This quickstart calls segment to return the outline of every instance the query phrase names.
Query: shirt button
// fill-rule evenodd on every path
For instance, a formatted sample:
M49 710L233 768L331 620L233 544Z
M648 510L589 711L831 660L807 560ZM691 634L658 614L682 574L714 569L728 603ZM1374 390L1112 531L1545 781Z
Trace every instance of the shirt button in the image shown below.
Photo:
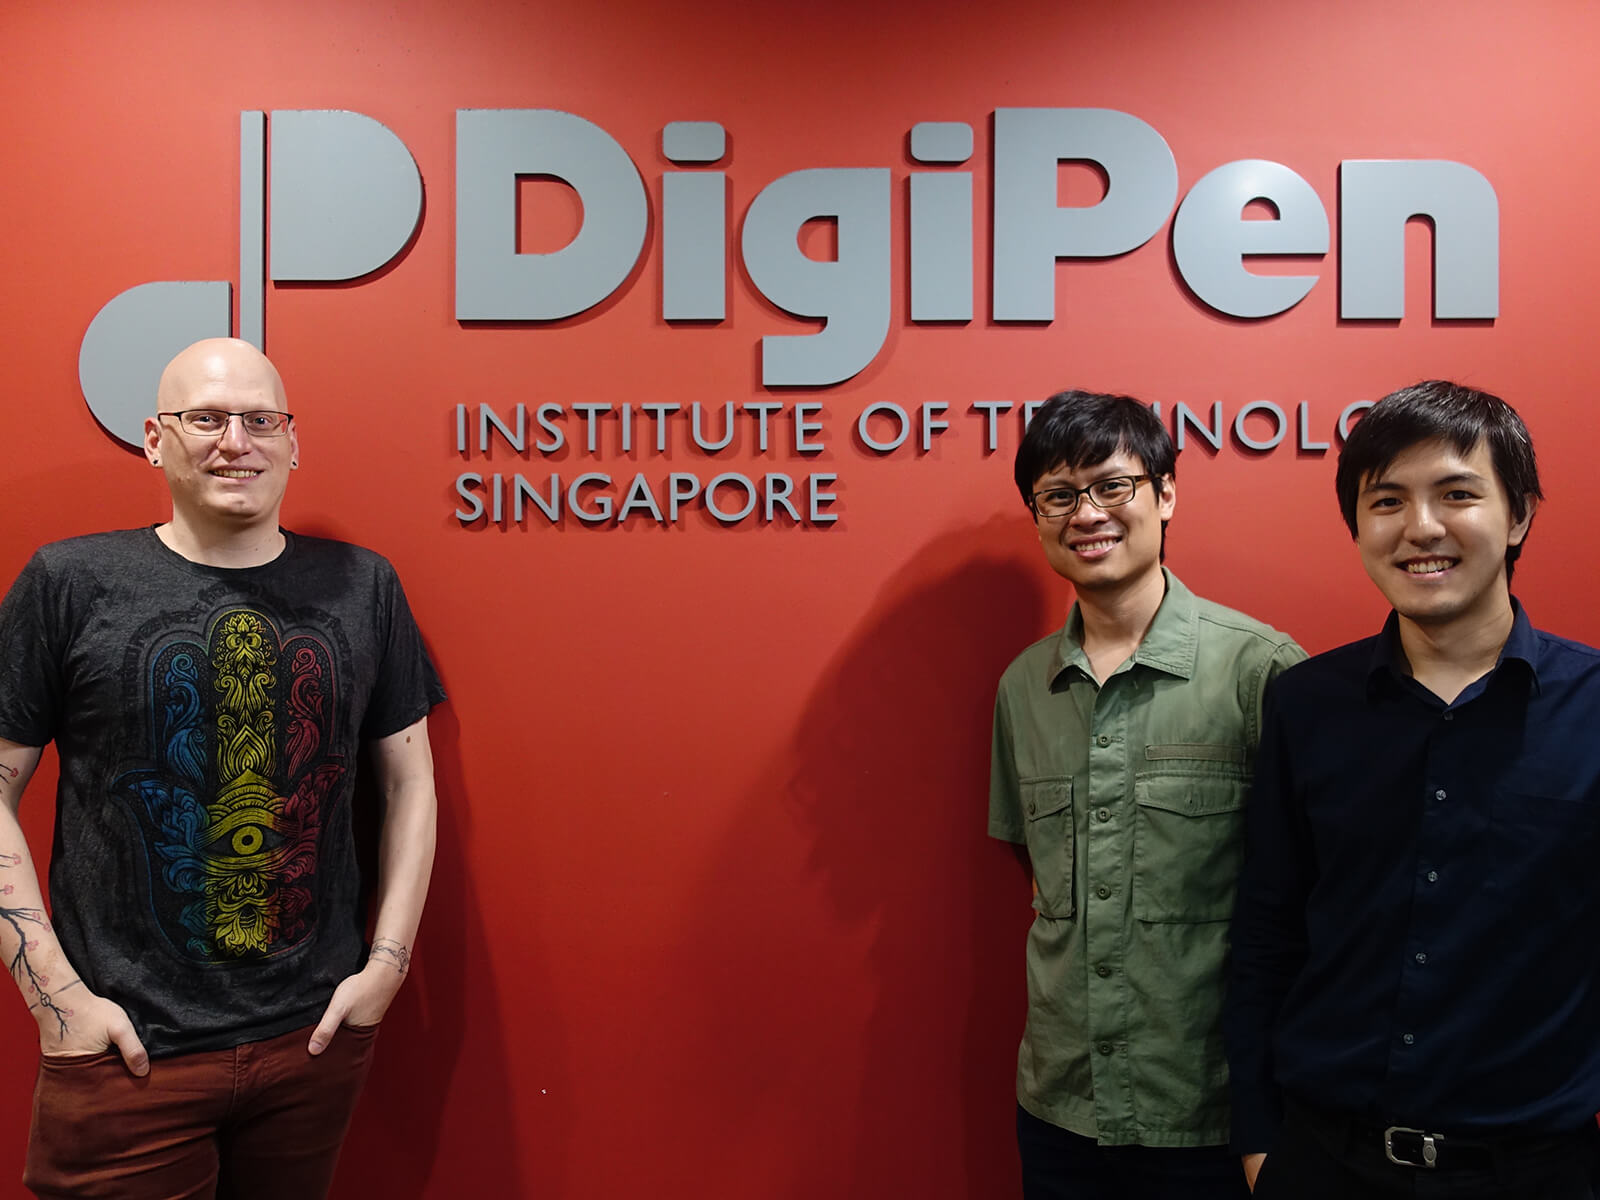
M1103 807L1097 810L1097 818L1102 822L1108 822L1111 818L1111 814L1109 809Z
M1448 722L1453 721L1454 713L1451 711L1446 711L1443 715L1443 719Z
M1426 878L1429 883L1436 883L1439 877L1437 870L1429 870L1427 873Z
M1414 955L1414 959L1417 964L1425 964L1427 960L1427 956L1425 952L1418 952Z
M1113 1051L1113 1047L1111 1043L1103 1041L1098 1044L1097 1050L1103 1055L1110 1055Z
M1439 801L1444 801L1447 797L1447 792L1443 789L1437 789L1434 794L1434 798Z
M1106 747L1110 745L1111 740L1109 736L1102 734L1097 739L1097 744L1101 747Z
M1097 975L1103 978L1108 977L1111 972L1109 967L1103 964L1096 967L1096 971Z
M1410 1033L1406 1033L1402 1035L1402 1040L1405 1045L1413 1045L1415 1040L1414 1035Z
M1106 885L1100 885L1096 890L1097 896L1102 899L1108 898L1111 893L1111 889Z

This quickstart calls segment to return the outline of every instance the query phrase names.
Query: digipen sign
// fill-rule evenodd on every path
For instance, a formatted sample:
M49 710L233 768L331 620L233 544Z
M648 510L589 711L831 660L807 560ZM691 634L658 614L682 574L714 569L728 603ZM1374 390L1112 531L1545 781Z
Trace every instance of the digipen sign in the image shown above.
M1229 162L1204 175L1178 204L1178 173L1171 147L1157 130L1130 113L1094 108L1001 108L993 116L992 320L1053 321L1057 261L1123 255L1147 243L1172 215L1172 250L1183 285L1208 306L1238 318L1260 319L1284 312L1309 294L1319 276L1257 276L1244 267L1254 255L1324 256L1330 247L1328 211L1314 189L1289 166L1256 158ZM617 292L639 261L650 224L648 192L633 157L599 125L561 110L461 110L456 115L455 315L459 322L551 322L583 312ZM265 281L345 281L370 276L419 236L423 182L405 143L382 124L352 111L273 111L269 179L266 113L241 113L239 337L263 345ZM851 378L880 354L891 322L891 169L818 167L783 174L758 190L745 210L739 248L745 271L762 296L790 314L824 322L817 333L761 337L761 374L764 387L824 387ZM1355 320L1394 320L1404 315L1404 229L1409 218L1428 217L1434 230L1434 316L1441 320L1481 320L1499 316L1498 201L1490 182L1470 165L1440 160L1345 160L1339 165L1339 316ZM80 349L80 380L89 409L114 437L136 446L162 364L188 342L232 330L231 293L226 281L166 281L137 286L110 300L89 324ZM725 129L716 122L675 121L662 128L662 153L678 170L664 171L659 219L664 321L725 321L727 204ZM974 129L965 123L925 122L911 128L909 191L909 320L964 323L973 317L973 172L957 169L974 155ZM583 221L568 245L545 254L517 251L517 179L531 174L569 183L582 201ZM1103 199L1089 207L1062 207L1058 199L1058 163L1095 163L1109 182ZM834 259L814 261L798 248L800 227L820 217L837 223ZM1245 207L1259 199L1275 208L1274 220L1245 218Z

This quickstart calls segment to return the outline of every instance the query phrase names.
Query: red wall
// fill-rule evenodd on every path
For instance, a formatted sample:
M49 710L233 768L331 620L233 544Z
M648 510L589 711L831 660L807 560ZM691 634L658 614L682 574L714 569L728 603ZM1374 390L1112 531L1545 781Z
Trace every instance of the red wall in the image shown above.
M1 12L0 139L0 441L6 448L0 575L9 580L39 541L165 517L160 477L101 432L78 395L75 361L85 325L109 297L144 280L234 278L240 109L349 108L383 121L412 149L426 183L426 218L409 253L379 278L354 286L268 288L266 345L286 376L304 448L286 523L375 546L396 561L453 698L433 724L442 807L439 865L413 978L393 1010L341 1175L340 1195L614 1197L990 1197L1012 1188L1011 1077L1022 1017L1027 881L1007 851L984 838L988 712L997 675L1015 651L1059 622L1071 596L1044 567L1009 480L1016 419L986 455L972 400L1034 400L1068 384L1120 390L1172 404L1309 403L1319 441L1344 405L1437 374L1495 389L1521 407L1539 442L1549 496L1518 574L1519 592L1541 625L1597 641L1592 538L1597 239L1593 237L1599 8L1584 2L1311 5L817 4L420 4L8 3ZM732 227L768 180L806 166L889 166L895 174L895 318L879 359L846 385L777 397L822 400L830 447L813 466L738 450L732 461L609 455L597 470L835 471L841 518L832 528L718 527L698 514L672 528L460 527L453 485L453 403L759 399L759 336L813 329L772 309L733 264L727 322L669 329L660 319L660 126L675 119L718 119L729 129ZM989 113L1024 105L1121 108L1153 124L1174 148L1184 189L1226 160L1272 158L1305 175L1330 211L1336 243L1308 300L1271 321L1224 320L1187 295L1172 265L1167 231L1119 260L1061 265L1055 323L999 327L987 320ZM557 326L462 327L452 318L454 111L465 107L561 108L594 120L624 145L645 174L654 212L644 261L609 303ZM1182 456L1169 562L1197 591L1264 617L1318 651L1370 631L1382 614L1336 514L1330 456L1192 447ZM1337 163L1357 157L1454 158L1486 174L1501 200L1501 316L1491 323L1432 323L1427 231L1411 231L1404 320L1342 325L1337 318ZM965 120L977 130L977 321L915 328L907 320L906 135L917 120ZM34 1035L21 1003L4 1003L0 1024L0 1196L19 1196ZM951 427L927 454L870 455L849 434L865 404L948 401ZM44 769L23 811L34 847L48 844L54 769ZM541 476L551 465L501 454L496 467Z

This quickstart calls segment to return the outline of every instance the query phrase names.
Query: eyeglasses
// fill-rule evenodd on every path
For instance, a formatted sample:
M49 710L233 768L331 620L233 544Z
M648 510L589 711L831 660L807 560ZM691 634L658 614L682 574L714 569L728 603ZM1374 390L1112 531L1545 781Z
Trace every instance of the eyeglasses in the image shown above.
M277 437L286 434L293 417L287 412L260 410L240 413L211 409L194 409L180 411L158 412L158 416L169 416L178 418L183 431L196 436L209 437L221 437L226 431L232 418L238 418L242 429L253 438Z
M1067 517L1076 511L1082 498L1086 496L1097 508L1104 510L1127 504L1134 498L1138 482L1146 481L1154 482L1158 477L1148 474L1116 476L1098 480L1081 489L1065 486L1047 489L1033 494L1031 500L1034 511L1041 518L1049 519Z

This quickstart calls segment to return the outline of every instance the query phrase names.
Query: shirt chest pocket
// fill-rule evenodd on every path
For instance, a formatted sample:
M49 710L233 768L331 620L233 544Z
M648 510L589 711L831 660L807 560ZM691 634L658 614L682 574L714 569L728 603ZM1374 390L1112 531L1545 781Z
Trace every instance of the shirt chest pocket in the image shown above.
M1020 780L1020 793L1026 824L1026 841L1036 885L1034 907L1043 916L1067 920L1075 915L1074 888L1075 840L1072 779L1068 776Z
M1140 773L1135 779L1134 916L1143 922L1192 923L1230 920L1243 856L1244 810L1249 784L1244 768L1220 764L1202 771L1174 766Z
M1559 914L1558 919L1580 927L1593 920L1597 904L1592 887L1574 887L1574 881L1591 877L1600 847L1600 808L1585 794L1561 793L1553 786L1549 795L1499 788L1492 795L1487 843L1491 854L1485 873L1487 892L1512 899L1526 910Z

